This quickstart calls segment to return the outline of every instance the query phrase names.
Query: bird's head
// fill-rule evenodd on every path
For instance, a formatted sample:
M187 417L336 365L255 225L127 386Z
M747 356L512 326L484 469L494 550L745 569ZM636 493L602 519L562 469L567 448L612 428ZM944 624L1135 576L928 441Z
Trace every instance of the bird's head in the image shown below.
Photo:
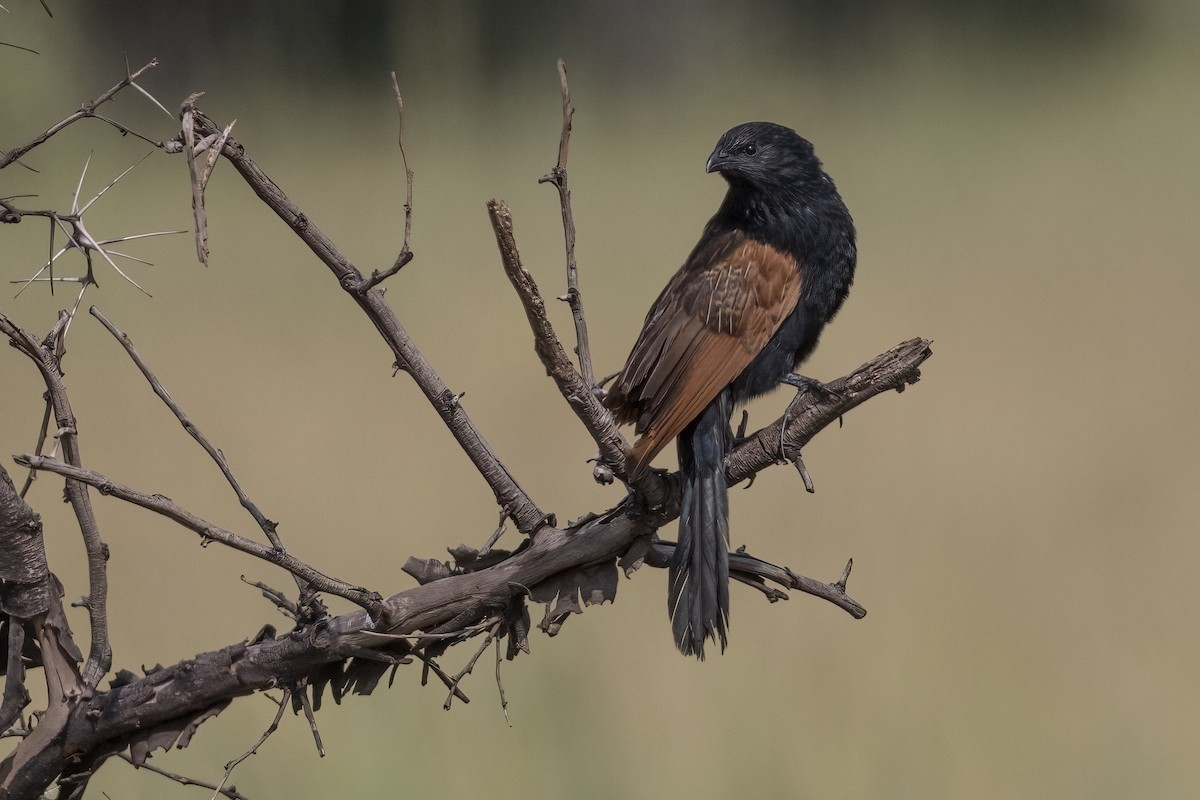
M721 137L707 162L706 172L720 172L732 186L748 185L762 189L794 189L825 179L820 162L814 154L812 144L788 127L768 122L748 122L732 128Z

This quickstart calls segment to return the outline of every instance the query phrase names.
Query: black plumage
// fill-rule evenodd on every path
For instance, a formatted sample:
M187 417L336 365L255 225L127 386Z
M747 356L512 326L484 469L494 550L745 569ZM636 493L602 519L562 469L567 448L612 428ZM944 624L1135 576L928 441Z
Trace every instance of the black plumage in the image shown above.
M637 477L672 438L677 438L682 484L679 542L670 568L668 602L675 639L682 652L703 658L706 638L726 646L728 619L728 502L723 463L733 441L728 421L735 406L770 390L789 376L814 349L823 328L839 310L852 283L856 261L855 232L851 216L809 142L790 129L773 123L754 122L736 126L721 137L707 163L707 172L720 172L729 184L727 194L690 255L651 307L640 336L605 400L621 422L634 423L639 439L634 443L630 479Z

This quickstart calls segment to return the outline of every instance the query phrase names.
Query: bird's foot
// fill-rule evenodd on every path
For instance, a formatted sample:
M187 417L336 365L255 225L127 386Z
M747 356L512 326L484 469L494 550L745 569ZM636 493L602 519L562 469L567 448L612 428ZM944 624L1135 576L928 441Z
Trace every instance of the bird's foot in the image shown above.
M792 386L798 390L810 389L816 393L822 395L827 399L842 399L841 394L831 388L826 384L816 379L796 373L790 373L782 379L781 383Z

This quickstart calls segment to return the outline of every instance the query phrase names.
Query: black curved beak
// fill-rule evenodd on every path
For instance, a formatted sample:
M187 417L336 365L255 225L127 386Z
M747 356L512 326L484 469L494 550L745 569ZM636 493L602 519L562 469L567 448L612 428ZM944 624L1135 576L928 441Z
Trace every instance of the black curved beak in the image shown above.
M710 156L706 164L706 173L711 173L715 171L720 171L722 167L728 163L730 154L727 151L717 148Z

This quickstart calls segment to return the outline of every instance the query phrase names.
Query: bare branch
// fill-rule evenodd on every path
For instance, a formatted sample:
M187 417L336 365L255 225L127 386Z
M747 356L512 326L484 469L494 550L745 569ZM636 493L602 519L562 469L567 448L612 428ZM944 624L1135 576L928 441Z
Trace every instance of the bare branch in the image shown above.
M21 465L55 473L95 488L103 495L109 495L162 515L202 537L202 543L212 540L281 567L311 585L313 589L342 597L361 606L373 615L379 611L379 594L326 575L281 549L270 547L215 525L186 510L162 494L148 494L121 484L93 470L77 467L52 458L27 454L14 456L14 460Z
M492 642L499 630L500 622L496 621L492 625L486 636L484 641L462 670L451 679L450 691L443 705L444 710L450 710L456 692L461 681L472 672L475 665L480 657Z
M900 392L920 379L920 366L932 353L929 340L917 338L902 343L868 362L847 376L826 384L829 393L819 393L811 389L799 389L797 400L780 419L752 434L735 447L726 460L726 478L731 485L745 480L770 465L785 460L781 445L790 453L799 452L822 428L872 397L891 390Z
M263 202L280 217L329 269L342 287L363 310L395 355L397 367L410 375L495 494L498 505L508 507L512 518L521 532L530 533L546 523L547 516L519 485L480 434L461 405L417 347L379 291L359 292L364 276L340 251L336 246L247 155L242 145L230 137L224 147L223 154ZM194 110L193 121L197 132L204 136L219 132L220 128L199 110Z
M306 719L309 725L319 757L325 757L325 752L320 734L314 716L312 706L302 684L299 693L299 698L305 714Z
M17 161L24 155L43 143L68 126L82 119L96 116L95 112L97 108L110 100L122 89L133 84L134 80L151 68L158 66L159 61L155 58L138 70L125 78L93 100L84 104L75 112L47 129L26 143L7 151L0 151L0 170ZM158 147L163 147L162 143L155 142L145 137L139 136Z
M576 352L582 377L588 387L594 386L595 382L587 330L578 278L578 272L575 252L576 233L571 206L571 197L568 185L567 164L570 134L575 110L571 102L565 62L561 58L556 62L560 81L563 121L557 163L538 183L552 183L559 193L566 251L567 295L562 298L568 302L574 321L577 340Z
M214 791L231 800L249 800L232 786L223 787L207 782L195 779L160 768L147 761L141 764L136 764L127 752L120 752L115 755L122 760L134 766L135 769L144 769L169 779L183 786L196 786Z
M129 336L119 329L96 307L92 306L89 311L118 341L146 379L155 393L168 407L186 431L209 455L217 465L237 496L240 503L264 532L273 547L283 550L283 544L276 531L277 523L267 518L250 499L232 473L222 452L211 443L192 421L163 385L139 354Z
M213 800L220 794L224 794L223 790L234 770L237 766L251 756L256 754L258 750L277 729L293 691L289 688L284 690L283 698L271 723L252 747L232 760L226 763L223 776L219 784L214 789Z
M398 112L398 145L405 173L406 197L404 208L404 230L402 248L392 266L384 271L373 271L370 277L362 282L356 289L361 293L365 293L398 272L413 259L413 254L410 246L413 206L413 170L409 167L403 141L403 120L404 104L395 72L392 71L390 77Z
M742 551L729 553L729 565L730 577L759 589L771 600L787 599L787 594L766 588L763 580L769 580L785 588L798 590L827 601L844 610L856 619L864 618L867 613L865 608L846 594L846 585L852 560L847 565L838 581L831 583L825 583L799 574L787 567L780 567L752 556ZM676 545L672 542L659 541L654 544L644 563L657 568L669 567Z
M342 662L375 649L386 663L396 664L395 647L419 632L429 642L446 645L478 629L481 620L495 619L539 585L565 573L615 560L678 515L678 482L673 477L651 470L636 494L602 515L593 515L565 530L545 525L521 549L490 566L471 571L456 570L385 599L378 615L359 611L322 619L279 638L264 637L198 656L102 693L82 698L73 708L95 722L71 727L68 735L38 742L33 750L24 741L17 753L0 763L0 783L14 793L41 787L61 772L67 754L90 753L135 733L176 720L191 719L199 711L248 693L281 686L296 686L318 674L346 675ZM785 433L789 446L803 444L815 431L837 420L847 405L915 381L918 367L931 353L925 340L914 340L885 353L847 377L829 385L839 393L805 398L806 406L790 410ZM846 571L833 585L813 580L739 552L730 555L732 575L761 589L767 580L819 596L857 616L862 607L845 595ZM771 465L774 453L763 457L763 443L770 440L778 450L779 433L769 426L735 449L728 462L729 477L742 480ZM425 651L410 651L465 703L458 686ZM640 551L647 562L669 558L669 543ZM45 717L29 738L48 726ZM20 757L25 768L14 770L14 759Z
M591 389L570 362L549 321L536 282L523 265L515 241L511 214L505 202L493 200L487 205L492 226L496 236L505 272L520 298L534 335L535 349L548 373L600 449L601 460L613 466L618 474L622 474L628 445L617 429L611 413L599 401Z
M85 484L70 479L66 483L65 494L73 509L83 537L88 562L89 592L87 602L91 633L90 649L83 673L84 684L90 688L95 687L111 665L112 654L109 641L107 617L107 568L108 548L103 541ZM74 469L82 468L76 421L65 387L59 356L52 347L42 342L0 313L0 332L6 335L17 349L33 361L41 374L53 406L58 439L62 446L67 465Z

